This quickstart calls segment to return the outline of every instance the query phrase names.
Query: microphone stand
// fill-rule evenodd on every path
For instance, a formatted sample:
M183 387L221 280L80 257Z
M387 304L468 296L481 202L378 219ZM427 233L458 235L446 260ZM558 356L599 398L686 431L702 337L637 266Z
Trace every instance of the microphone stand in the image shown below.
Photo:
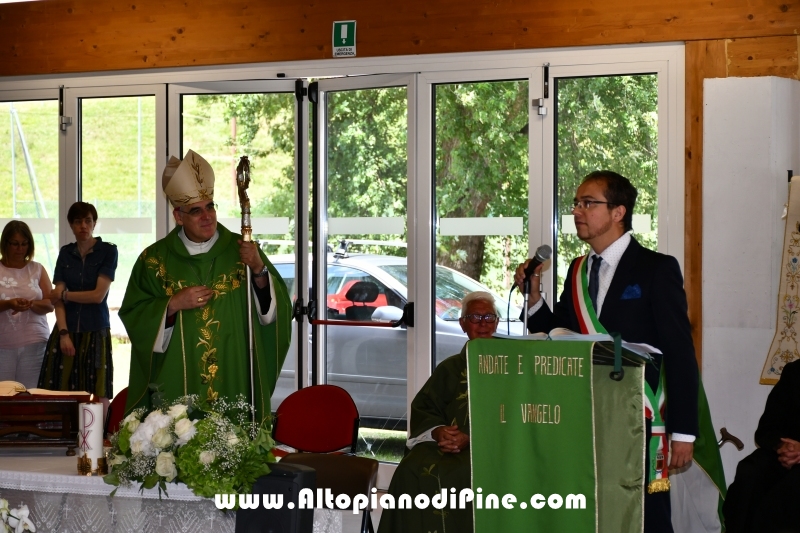
M523 297L524 301L523 306L523 326L521 336L525 336L527 329L528 307L529 296L530 288L530 278L526 277L523 283Z

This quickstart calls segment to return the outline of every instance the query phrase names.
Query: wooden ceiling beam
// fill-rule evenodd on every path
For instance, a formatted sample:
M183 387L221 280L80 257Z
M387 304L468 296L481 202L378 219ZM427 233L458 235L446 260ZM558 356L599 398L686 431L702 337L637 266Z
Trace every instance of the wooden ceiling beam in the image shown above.
M660 0L607 0L601 3L590 0L512 2L508 0L407 0L403 2L368 2L364 0L289 3L272 0L253 2L246 0L130 0L124 3L89 0L46 0L35 2L0 4L0 76L44 74L253 63L331 58L332 21L357 19L358 57L367 57L597 45L687 41L796 35L800 29L800 0L717 0L664 2Z

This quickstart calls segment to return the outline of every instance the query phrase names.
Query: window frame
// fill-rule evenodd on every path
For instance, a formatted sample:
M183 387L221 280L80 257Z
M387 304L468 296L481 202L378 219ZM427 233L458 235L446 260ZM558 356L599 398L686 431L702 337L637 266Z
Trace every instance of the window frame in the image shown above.
M548 65L550 77L658 73L659 109L659 251L675 256L682 268L684 261L684 229L685 45L681 43L654 44L424 55L282 62L218 67L153 69L141 72L97 73L0 78L0 100L57 99L59 86L67 86L66 95L121 96L140 94L145 86L162 95L157 99L157 169L163 169L168 153L178 150L173 136L178 134L171 123L180 111L173 99L172 88L180 85L195 88L237 83L286 82L302 79L350 76L340 80L322 81L333 86L365 82L366 75L408 76L409 158L407 203L409 284L407 301L418 302L436 298L433 278L435 231L433 196L432 111L432 84L462 81L483 81L519 78L518 72L543 72ZM538 115L532 105L529 109L532 127L529 142L529 213L541 212L541 217L529 217L529 256L539 245L552 242L554 229L553 196L554 148L553 98L552 83L547 115ZM416 305L415 327L408 329L408 404L431 373L430 356L435 334L432 305ZM66 139L77 130L74 111L65 114L73 116L73 125L60 134L60 210L62 214L77 197L77 143ZM167 235L169 208L162 196L156 225L158 238ZM305 162L309 161L309 120L305 120L300 127ZM541 78L529 77L529 98L543 98ZM303 289L310 278L306 269L299 277L298 294L306 294ZM386 488L392 468L382 469L378 485ZM62 245L72 240L66 225L61 225L60 240ZM308 258L308 241L296 250ZM308 185L308 164L299 169ZM552 306L556 295L547 292L546 298ZM303 101L304 116L308 117L308 100ZM544 278L545 287L553 287L553 279ZM533 119L541 122L541 128L533 126ZM326 257L326 251L320 249L319 257ZM171 136L167 140L167 122Z

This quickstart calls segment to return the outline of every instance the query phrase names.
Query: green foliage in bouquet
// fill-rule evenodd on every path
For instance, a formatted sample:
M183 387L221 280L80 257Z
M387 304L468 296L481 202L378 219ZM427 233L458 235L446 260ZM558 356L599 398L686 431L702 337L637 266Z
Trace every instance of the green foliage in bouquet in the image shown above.
M258 478L271 472L267 464L276 460L270 451L273 443L268 431L263 427L256 428L256 434L253 439L239 426L233 425L231 421L218 413L214 412L198 422L196 435L178 451L176 462L180 481L184 482L196 495L210 498L217 494L249 493Z

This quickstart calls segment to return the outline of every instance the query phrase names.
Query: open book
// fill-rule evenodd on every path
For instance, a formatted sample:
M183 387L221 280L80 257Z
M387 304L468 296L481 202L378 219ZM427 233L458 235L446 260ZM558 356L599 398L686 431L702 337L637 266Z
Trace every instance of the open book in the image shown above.
M32 395L66 396L74 396L89 395L89 393L84 391L58 391L35 388L28 389L21 383L13 381L2 381L0 384L0 396L12 396L26 392Z
M583 334L564 328L556 328L547 333L539 333L523 335L511 336L498 333L494 334L495 337L515 340L565 340L576 341L613 342L613 338L608 334ZM628 350L649 360L649 354L662 354L660 350L650 345L642 343L631 343L623 340L621 344L623 348Z

